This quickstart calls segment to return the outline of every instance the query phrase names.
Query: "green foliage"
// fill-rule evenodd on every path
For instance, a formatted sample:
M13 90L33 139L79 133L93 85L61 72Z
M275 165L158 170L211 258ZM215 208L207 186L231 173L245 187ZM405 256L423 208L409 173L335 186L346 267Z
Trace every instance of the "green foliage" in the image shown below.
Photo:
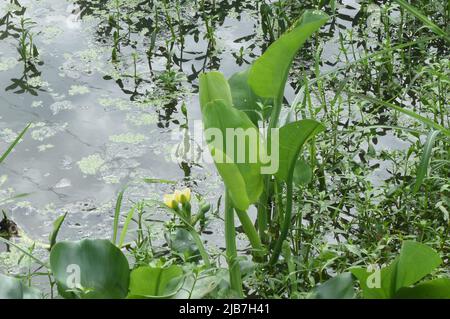
M307 39L323 25L327 22L328 16L324 13L320 11L315 11L307 10L292 28L269 47L265 53L258 59L254 63L250 70L248 78L248 83L258 97L273 99L277 99L283 95L290 68L297 52L303 45Z
M419 189L428 172L428 169L431 157L434 144L435 141L440 132L441 131L433 130L428 134L427 139L424 145L424 148L420 163L417 170L416 176L416 180L414 185L413 192L416 193Z
M132 270L130 277L130 286L129 288L130 292L127 298L167 298L176 294L181 287L183 276L183 271L181 267L176 265L172 265L166 268L162 267L153 267L145 266Z
M112 299L123 298L127 296L129 281L129 267L127 259L119 249L108 240L90 240L87 239L76 242L59 242L52 248L50 256L50 265L57 284L58 291L62 297L71 299L76 298L86 298L97 299L110 298Z
M54 245L56 244L56 240L61 227L67 215L67 211L66 213L56 219L53 224L53 229L49 236L49 249L51 250Z
M294 171L293 179L295 184L299 186L301 185L305 185L309 184L312 180L312 176L313 174L311 166L304 160L303 159L299 159L296 163Z
M4 152L0 158L0 165L12 151L20 141L27 131L31 125L31 123L29 123L22 131L17 137L11 144L5 152Z
M250 69L240 72L235 73L228 81L231 91L233 106L238 109L245 112L254 125L257 126L258 122L261 118L260 114L261 112L258 102L262 102L254 92L248 83L248 77Z
M27 286L19 279L10 277L0 274L0 299L40 299L44 297L41 292L35 288Z
M425 282L412 288L410 287L428 275L442 263L442 261L438 254L431 248L421 243L410 241L405 241L401 249L399 256L388 266L381 269L378 278L376 272L372 274L364 268L352 268L351 272L359 281L363 294L364 298L379 298L384 299L405 296L413 297L416 291L418 298L425 293L432 287L438 287L437 294L444 294L449 291L449 280L430 281ZM446 296L450 299L450 294Z
M449 42L450 42L450 38L449 34L440 28L417 8L404 0L393 0L396 2L404 9L408 12L413 15L421 21L426 26L435 33Z
M312 120L302 120L290 123L280 128L279 133L279 167L278 172L274 175L281 181L286 181L289 174L293 174L294 169L302 147L310 139L325 129L323 125L316 121Z
M315 289L314 298L319 299L350 299L354 298L355 292L354 287L354 283L353 278L351 273L342 273L330 279L324 283L320 285Z
M232 106L230 90L228 84L222 74L215 72L201 75L200 95L204 126L205 130L214 129L218 129L222 136L207 136L207 142L214 159L217 169L230 193L231 198L235 207L244 211L253 203L257 201L263 189L263 181L261 173L261 165L259 155L259 148L260 142L259 131L250 120L245 113L236 109ZM230 150L226 149L231 142L227 135L227 129L239 129L255 137L256 145L250 145L251 143L245 143L245 161L241 162L236 158L239 154L235 152L235 158L229 158L231 152L240 147L239 142L234 144L234 149ZM256 155L255 162L249 161L250 156Z

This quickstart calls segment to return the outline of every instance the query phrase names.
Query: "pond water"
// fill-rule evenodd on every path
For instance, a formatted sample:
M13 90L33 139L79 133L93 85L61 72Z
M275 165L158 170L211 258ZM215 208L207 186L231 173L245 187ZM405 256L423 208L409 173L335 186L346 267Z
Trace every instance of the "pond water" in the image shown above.
M217 68L227 76L247 67L268 45L267 37L261 30L259 11L260 1L221 1L213 19L208 19L196 9L196 1L181 1L180 9L160 5L156 13L148 8L142 12L140 1L128 1L120 8L120 43L114 44L114 24L107 19L118 14L113 1L106 1L19 0L25 11L6 0L0 4L0 17L13 14L0 25L0 32L6 35L0 42L0 149L4 149L29 122L33 123L25 137L0 169L0 198L8 212L27 236L35 240L45 242L54 220L64 212L69 213L60 235L60 239L77 239L89 237L110 237L114 205L118 192L127 184L124 207L131 201L143 198L161 199L164 193L173 190L173 185L143 183L144 177L170 180L189 187L215 204L222 190L220 180L212 166L174 159L170 156L183 139L183 128L201 118L196 94L198 73ZM20 19L26 17L25 29L30 31L38 53L31 68L24 68L24 62L19 60L18 50L21 31ZM339 66L339 44L333 27L320 35L329 39L323 47L321 73ZM360 6L357 1L339 1L333 24L339 30L351 29ZM159 15L163 20L166 13L175 20L183 22L181 38L171 42L171 30L165 24L152 34L145 14ZM218 220L211 222L204 237L221 247L222 223ZM387 146L403 149L409 145L389 136L384 139ZM294 100L298 79L292 78L286 98ZM152 219L167 220L167 213L155 211ZM12 201L7 199L23 193L28 195ZM214 37L207 36L212 27L214 31ZM313 60L309 56L305 59L310 66ZM378 178L383 179L384 173L380 170ZM180 111L184 105L187 116Z

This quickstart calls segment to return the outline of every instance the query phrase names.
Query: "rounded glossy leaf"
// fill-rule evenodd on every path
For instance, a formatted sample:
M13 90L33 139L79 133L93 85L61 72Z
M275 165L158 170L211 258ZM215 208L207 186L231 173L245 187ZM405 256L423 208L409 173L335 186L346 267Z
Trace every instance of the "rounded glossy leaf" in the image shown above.
M108 240L84 240L76 242L59 242L51 249L50 262L53 273L57 283L59 294L65 298L93 298L97 299L104 298L112 299L125 298L128 292L129 278L130 273L128 261L122 252Z

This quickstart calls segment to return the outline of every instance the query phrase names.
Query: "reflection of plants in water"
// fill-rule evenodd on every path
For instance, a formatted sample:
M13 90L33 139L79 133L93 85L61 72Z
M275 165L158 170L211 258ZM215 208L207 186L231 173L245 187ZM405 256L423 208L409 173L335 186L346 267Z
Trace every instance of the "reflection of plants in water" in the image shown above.
M43 91L41 88L42 82L40 78L41 72L37 69L36 65L43 65L43 62L39 58L39 52L34 42L34 35L31 31L31 29L35 24L32 20L21 17L20 22L20 28L18 28L18 46L17 50L19 54L19 61L23 62L23 71L21 79L16 78L10 79L13 83L5 89L6 91L13 90L17 90L13 93L21 94L26 92L36 96L38 90Z

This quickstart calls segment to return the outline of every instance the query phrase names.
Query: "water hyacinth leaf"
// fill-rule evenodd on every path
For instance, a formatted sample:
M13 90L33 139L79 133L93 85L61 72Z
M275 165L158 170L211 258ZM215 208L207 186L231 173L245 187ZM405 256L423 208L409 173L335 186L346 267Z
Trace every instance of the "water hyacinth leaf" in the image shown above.
M440 132L441 131L433 130L428 134L427 139L424 145L423 154L422 154L420 163L418 167L416 175L416 179L413 190L413 193L417 193L425 178L428 172L428 169L434 143L436 139Z
M263 179L261 174L260 149L260 138L259 131L245 113L232 107L230 90L227 82L221 73L213 72L201 75L200 86L201 106L206 139L217 169L230 193L233 204L236 208L245 211L253 203L257 201L263 190ZM208 92L210 88L214 88L212 92ZM217 89L221 85L221 90Z
M49 236L49 242L50 246L49 249L50 249L55 245L58 234L62 224L64 221L67 215L67 211L66 213L56 219L53 224L53 229Z
M142 266L132 271L130 277L130 286L129 288L130 292L127 298L167 298L176 294L181 287L183 276L183 271L181 267L176 265L172 265L166 268L158 267Z
M294 170L293 181L294 179L295 184L299 186L303 186L309 184L312 180L312 169L310 165L303 159L299 159L296 163Z
M33 287L26 286L22 281L16 278L11 277L0 274L0 299L42 299L43 297L42 293L37 289Z
M228 81L231 91L233 106L238 109L245 112L251 121L256 125L257 125L260 117L259 113L261 111L257 103L258 102L258 98L253 91L248 83L249 68L247 70L240 72L235 73Z
M438 278L440 279L431 280L417 285L413 287L408 287L402 288L396 293L395 298L404 299L450 299L450 278Z
M320 123L314 120L307 119L290 123L279 129L279 168L275 176L280 180L286 181L290 170L293 170L302 147L308 140L324 130L324 126Z
M430 273L442 263L442 261L438 254L431 248L423 244L412 241L405 241L402 246L399 256L388 266L381 269L378 277L375 271L369 271L364 268L355 268L349 269L358 280L363 291L363 296L368 299L379 298L383 299L394 298L397 292L401 289L413 285ZM377 277L379 282L377 283Z
M324 283L318 286L315 290L315 299L353 299L355 294L353 278L351 273L344 273L336 276L330 279Z
M291 29L272 44L262 56L256 60L250 70L248 81L255 94L263 98L278 98L283 95L285 86L288 76L289 70L296 54L303 45L307 39L323 25L328 21L328 15L320 11L311 10L307 10Z
M115 299L124 298L127 296L130 272L128 262L125 256L117 247L107 240L92 240L87 239L75 242L70 242L66 241L56 243L52 249L50 255L50 263L57 285L59 293L62 297L72 299L76 298L91 299Z

